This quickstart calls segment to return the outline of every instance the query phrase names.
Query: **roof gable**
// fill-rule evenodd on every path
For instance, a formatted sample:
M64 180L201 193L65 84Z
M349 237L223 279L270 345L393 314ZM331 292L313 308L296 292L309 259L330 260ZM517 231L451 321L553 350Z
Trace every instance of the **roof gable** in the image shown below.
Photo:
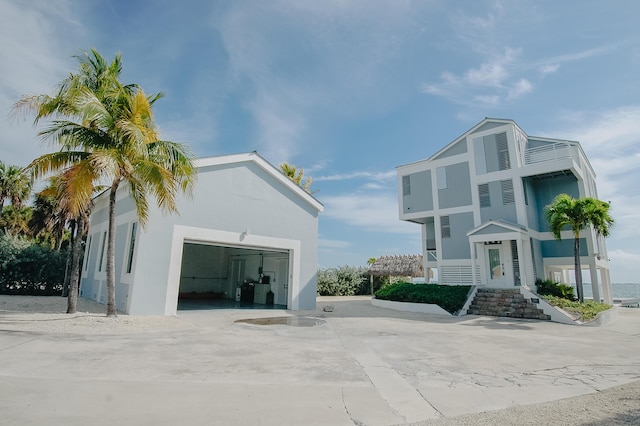
M239 164L247 162L252 162L258 166L302 199L308 204L320 212L322 212L324 207L316 198L302 189L292 181L277 168L266 160L255 151L247 153L235 154L219 156L199 158L194 160L195 168L200 169L211 166L230 165Z
M521 226L504 221L500 220L491 220L473 229L467 233L467 236L478 235L484 235L506 233L510 233L517 232L522 233L527 231L521 227Z

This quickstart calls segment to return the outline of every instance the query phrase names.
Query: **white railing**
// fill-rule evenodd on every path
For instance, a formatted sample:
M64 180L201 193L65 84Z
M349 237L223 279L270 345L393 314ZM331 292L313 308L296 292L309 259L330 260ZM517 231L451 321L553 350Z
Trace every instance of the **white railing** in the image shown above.
M460 284L473 285L473 270L471 266L444 266L439 269L439 284ZM480 272L478 267L475 268L476 280L480 284Z
M427 250L426 253L426 258L427 262L437 262L438 260L437 251L435 250Z
M563 143L556 143L550 145L526 149L524 153L523 165L527 165L544 162L557 161L563 159L572 159L578 163L580 163L578 152L571 145Z

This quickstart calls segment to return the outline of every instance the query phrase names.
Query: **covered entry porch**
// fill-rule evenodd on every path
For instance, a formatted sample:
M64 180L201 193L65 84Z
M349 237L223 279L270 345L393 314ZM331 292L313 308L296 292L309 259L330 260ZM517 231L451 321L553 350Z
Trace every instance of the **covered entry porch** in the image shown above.
M467 233L469 239L472 268L480 270L480 283L475 273L473 277L473 285L483 285L494 288L509 288L522 285L526 288L532 288L535 283L535 275L533 269L530 239L525 228L503 221L493 220L483 224Z

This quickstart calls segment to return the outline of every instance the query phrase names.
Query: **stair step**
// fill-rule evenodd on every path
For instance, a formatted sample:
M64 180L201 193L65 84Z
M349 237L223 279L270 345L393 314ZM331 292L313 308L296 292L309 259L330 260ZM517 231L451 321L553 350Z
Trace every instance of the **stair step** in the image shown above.
M467 314L477 315L532 319L543 320L550 320L550 316L543 313L541 309L523 296L518 289L502 289L482 288L477 291L474 299L467 310Z

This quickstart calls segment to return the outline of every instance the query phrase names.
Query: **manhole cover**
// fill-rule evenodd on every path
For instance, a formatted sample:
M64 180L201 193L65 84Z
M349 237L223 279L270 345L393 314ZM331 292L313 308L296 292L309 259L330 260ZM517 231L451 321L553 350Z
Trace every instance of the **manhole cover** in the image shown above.
M323 324L326 322L318 318L306 317L286 316L284 317L279 317L257 318L236 320L235 323L244 323L258 325L287 325L299 327L311 327Z

